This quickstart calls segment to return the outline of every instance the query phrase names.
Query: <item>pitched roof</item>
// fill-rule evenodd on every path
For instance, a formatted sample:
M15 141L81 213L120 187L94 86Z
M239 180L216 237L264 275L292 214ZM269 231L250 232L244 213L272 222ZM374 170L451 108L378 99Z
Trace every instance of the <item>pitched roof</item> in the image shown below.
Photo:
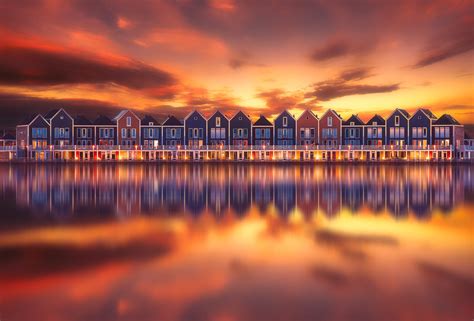
M313 113L310 109L306 109L298 118L298 120L302 118L305 114L308 114L316 119L319 119L317 115Z
M77 125L92 125L92 122L88 119L85 117L81 115L74 117L74 124Z
M44 118L46 119L50 119L60 110L58 109L54 109L49 111L45 114Z
M143 119L141 121L141 125L149 125L151 122L154 125L159 125L158 121L153 117L150 115L145 115Z
M116 123L106 116L104 115L100 115L94 120L93 124L96 125L116 125Z
M323 115L321 118L324 117L327 113L331 112L336 115L336 116L342 120L342 118L336 111L332 109L328 109Z
M343 125L351 125L351 121L352 123L353 121L354 125L364 125L364 123L358 116L353 114L350 118L345 121L343 121Z
M181 121L176 118L175 116L171 115L163 122L163 126L181 126L183 125Z
M381 116L377 114L375 114L371 119L367 121L366 125L371 125L375 122L378 125L385 125L385 119Z
M407 118L411 117L410 116L410 115L406 110L397 108L396 110L397 112L397 110L401 113Z
M209 119L215 116L216 115L220 115L227 119L228 120L229 118L219 110L217 110L207 119Z
M231 119L231 120L238 116L239 115L241 115L245 117L250 120L250 117L243 112L242 111L238 111Z
M272 126L272 124L267 118L262 115L261 114L259 118L254 124L254 126Z
M431 110L423 108L421 110L427 115L428 115L429 118L433 119L437 119L437 118L431 111Z
M38 113L34 113L34 114L29 115L24 118L18 125L27 125L31 123L38 115Z
M460 125L460 124L455 118L448 114L443 114L440 118L436 120L433 124L438 125Z

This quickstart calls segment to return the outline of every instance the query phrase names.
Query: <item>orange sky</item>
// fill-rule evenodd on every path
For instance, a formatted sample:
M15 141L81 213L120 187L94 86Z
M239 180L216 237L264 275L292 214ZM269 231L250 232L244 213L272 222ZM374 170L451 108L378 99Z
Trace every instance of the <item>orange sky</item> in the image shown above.
M372 0L350 1L238 1L228 0L200 1L182 0L134 2L130 1L75 1L43 0L17 3L12 1L0 2L0 106L1 124L20 119L26 114L61 107L69 108L71 112L94 116L98 113L116 113L115 109L125 107L161 116L172 113L182 116L195 108L207 114L219 107L230 115L241 108L255 118L261 113L271 117L285 108L297 114L307 107L321 115L327 107L336 109L345 117L357 112L365 121L373 112L388 115L395 106L412 110L421 107L431 108L437 114L450 113L463 123L474 123L473 85L474 81L474 7L470 1L376 1Z

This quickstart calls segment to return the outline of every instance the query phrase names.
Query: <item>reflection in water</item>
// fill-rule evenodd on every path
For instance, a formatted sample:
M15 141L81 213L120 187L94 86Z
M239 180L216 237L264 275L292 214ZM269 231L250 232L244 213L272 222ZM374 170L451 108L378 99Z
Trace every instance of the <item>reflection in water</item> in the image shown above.
M329 165L237 164L163 164L156 166L127 164L15 165L4 164L0 171L0 320L165 320L249 320L469 320L473 314L474 275L473 212L474 183L472 166Z

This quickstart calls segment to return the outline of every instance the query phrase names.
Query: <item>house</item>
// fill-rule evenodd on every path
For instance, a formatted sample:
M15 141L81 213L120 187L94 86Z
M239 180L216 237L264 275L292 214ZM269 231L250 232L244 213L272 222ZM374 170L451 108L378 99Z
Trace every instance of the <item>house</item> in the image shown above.
M428 145L432 145L432 124L437 118L430 110L426 109L418 109L412 116L409 120L409 144L414 145L420 147L427 147Z
M0 147L9 147L16 146L16 139L15 135L9 132L4 132L0 137Z
M73 135L74 119L62 108L60 109L52 110L45 114L45 119L49 122L50 126L50 144L57 146L67 146L73 144Z
M319 120L317 116L310 110L305 110L296 121L297 127L297 145L316 145L320 142L318 140L319 124Z
M40 114L35 114L25 120L16 127L17 145L19 149L25 148L25 149L29 146L34 149L45 149L48 147L50 140L50 125L46 119Z
M162 133L161 127L157 120L150 115L146 115L141 121L141 145L146 149L155 149L159 147L161 142Z
M328 109L321 118L319 122L319 137L321 145L332 146L336 146L341 145L342 139L341 140L342 117L332 109Z
M140 131L141 119L133 112L129 110L122 110L113 120L117 125L117 144L123 146L134 146L140 144Z
M184 142L184 126L181 121L174 116L170 115L163 123L162 125L163 145L170 146L182 146Z
M459 123L455 118L448 114L444 114L439 118L432 122L432 144L438 146L453 146L458 149L463 143L464 137L465 135L464 126Z
M409 128L409 120L410 116L408 112L405 110L397 108L386 120L386 132L387 136L386 141L389 145L402 146L409 144L408 130Z
M364 131L364 137L365 145L374 146L378 146L385 145L385 129L386 123L383 117L377 114L376 114L365 124Z
M195 110L186 116L184 122L186 138L185 142L187 146L194 147L200 147L206 145L207 139L206 129L207 127L207 120L202 114Z
M74 139L74 144L80 146L88 146L95 145L95 127L93 123L88 119L83 116L78 116L74 118L74 129L73 133Z
M271 122L267 118L262 115L260 115L259 119L253 124L252 129L252 141L253 145L258 146L269 146L273 145L273 126Z
M116 123L106 116L100 115L93 123L95 126L95 133L96 141L95 139L97 145L105 145L112 146L117 144L117 127Z
M250 118L241 111L238 111L230 121L230 129L231 145L236 146L249 146L251 143L251 132L252 124Z
M212 146L225 145L229 145L229 121L227 117L219 111L216 111L207 121L207 130L208 136L207 145Z
M342 123L342 130L343 144L347 146L359 146L364 144L364 123L358 116L353 114L351 117Z
M295 145L296 120L286 109L275 119L274 124L274 137L275 145L282 146L288 146Z

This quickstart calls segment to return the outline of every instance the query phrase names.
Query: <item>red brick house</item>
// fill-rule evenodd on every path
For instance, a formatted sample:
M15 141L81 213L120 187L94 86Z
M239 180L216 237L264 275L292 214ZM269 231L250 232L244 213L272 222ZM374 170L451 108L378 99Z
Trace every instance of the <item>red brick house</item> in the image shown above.
M129 110L123 110L113 119L117 125L117 141L118 145L125 146L134 146L140 144L140 127L141 119L133 112Z
M341 132L342 124L342 120L341 116L332 109L328 109L323 115L319 121L319 140L321 145L334 146L341 145L341 138L342 130Z

